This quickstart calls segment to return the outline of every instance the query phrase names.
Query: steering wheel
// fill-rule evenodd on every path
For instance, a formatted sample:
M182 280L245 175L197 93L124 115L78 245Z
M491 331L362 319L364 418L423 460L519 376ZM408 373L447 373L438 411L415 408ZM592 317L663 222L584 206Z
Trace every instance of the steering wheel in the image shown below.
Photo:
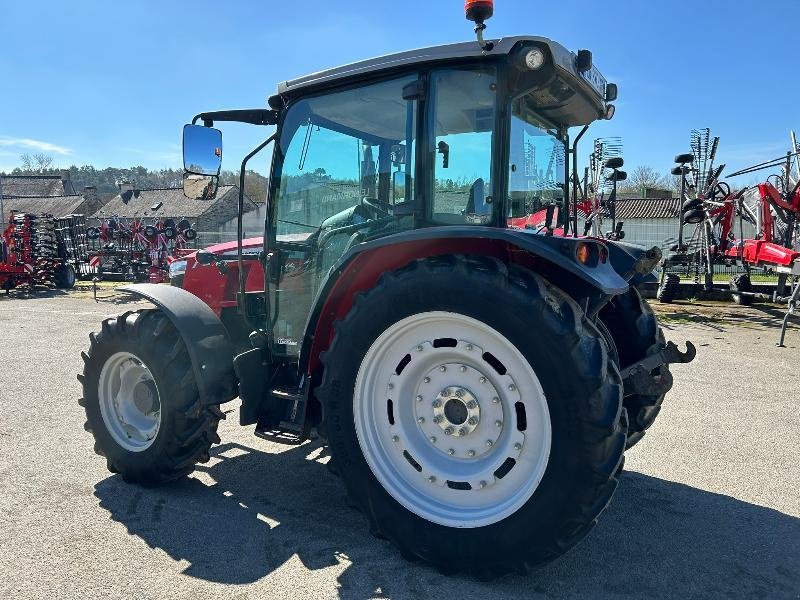
M374 211L376 218L384 217L384 218L393 216L391 213L381 207L377 203L377 199L362 197L361 204L364 206L368 207Z

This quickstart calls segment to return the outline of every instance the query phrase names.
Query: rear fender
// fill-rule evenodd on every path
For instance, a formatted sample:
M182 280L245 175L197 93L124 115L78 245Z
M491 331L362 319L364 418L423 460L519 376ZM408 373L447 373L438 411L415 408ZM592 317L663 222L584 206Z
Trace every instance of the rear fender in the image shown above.
M333 323L344 318L349 311L357 295L374 287L381 275L401 267L417 259L446 254L470 254L494 257L508 264L518 264L542 274L549 279L567 283L573 292L578 289L587 296L613 296L627 291L629 284L606 262L588 268L575 259L575 248L579 242L602 243L595 240L546 236L524 231L472 226L459 227L450 226L419 229L385 237L355 246L348 251L333 268L325 285L320 289L308 320L299 364L301 371L314 375L320 368L320 354L328 348L333 338Z
M148 300L160 308L176 328L186 346L191 361L201 400L204 404L219 404L234 399L237 395L236 381L233 370L233 360L234 350L224 326L212 309L194 295L177 287L154 284L134 284L121 287L121 290Z

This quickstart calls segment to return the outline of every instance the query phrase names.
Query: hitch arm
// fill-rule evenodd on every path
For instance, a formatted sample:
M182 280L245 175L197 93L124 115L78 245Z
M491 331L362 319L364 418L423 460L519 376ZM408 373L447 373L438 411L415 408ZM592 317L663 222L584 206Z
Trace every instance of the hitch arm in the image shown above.
M651 375L652 371L664 365L679 363L690 363L696 356L696 348L691 342L686 341L686 352L681 352L677 345L669 341L660 352L649 356L623 369L620 373L624 383L626 396L634 394L655 395L665 393L672 387L672 378Z

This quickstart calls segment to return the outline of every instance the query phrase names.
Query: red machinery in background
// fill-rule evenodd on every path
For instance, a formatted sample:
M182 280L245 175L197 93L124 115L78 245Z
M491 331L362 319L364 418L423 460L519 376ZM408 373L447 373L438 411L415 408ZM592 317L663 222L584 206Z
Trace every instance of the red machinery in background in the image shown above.
M9 216L9 224L0 237L0 286L8 292L15 287L45 285L61 288L70 288L74 286L76 277L74 267L70 263L66 240L59 234L58 221L51 215L36 215L12 211Z
M121 218L106 218L99 227L91 227L86 231L91 244L89 263L97 276L155 283L167 282L170 262L195 251L189 246L197 237L197 233L188 220L183 218L176 221L172 219L156 219L148 224L138 218L127 221Z

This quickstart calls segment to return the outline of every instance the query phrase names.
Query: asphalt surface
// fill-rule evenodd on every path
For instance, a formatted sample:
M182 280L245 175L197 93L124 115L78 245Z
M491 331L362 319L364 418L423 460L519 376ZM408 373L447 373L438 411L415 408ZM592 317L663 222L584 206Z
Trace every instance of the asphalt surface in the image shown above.
M0 598L388 598L800 598L800 367L800 329L789 331L789 349L776 349L775 313L753 310L705 319L701 308L681 304L665 313L668 339L692 339L700 350L694 364L674 366L675 385L655 426L628 457L621 486L594 531L565 557L534 573L485 584L465 577L444 577L431 568L405 562L389 543L370 537L365 519L346 505L342 485L326 470L324 449L313 443L290 449L252 437L252 428L239 428L235 411L219 428L223 443L212 450L213 458L186 481L150 491L129 485L105 469L105 461L92 452L93 440L83 429L84 416L78 406L80 355L101 318L129 307L118 299L93 302L88 294L0 300Z

